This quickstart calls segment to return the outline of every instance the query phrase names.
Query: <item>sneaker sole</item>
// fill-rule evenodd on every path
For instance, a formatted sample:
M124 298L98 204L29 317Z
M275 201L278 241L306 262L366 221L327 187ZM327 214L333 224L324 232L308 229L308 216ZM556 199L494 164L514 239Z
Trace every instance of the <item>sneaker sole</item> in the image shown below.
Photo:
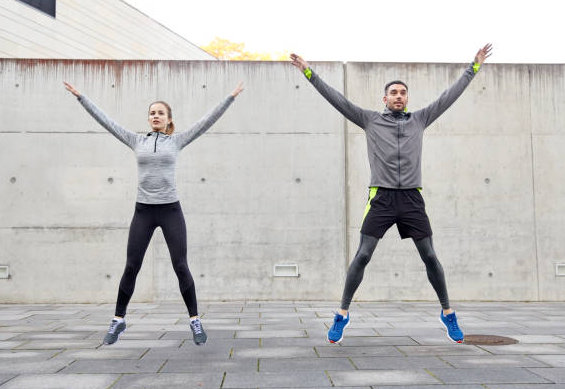
M452 338L449 336L449 332L447 327L440 317L439 319L438 319L445 329L446 331L446 335L449 340L454 343L462 344L464 340L456 340Z
M338 343L340 343L343 339L343 333L342 331L342 336L339 340L335 341L330 340L328 336L327 337L328 342L333 344ZM350 322L349 322L344 326L343 331L345 331L345 329L349 326Z

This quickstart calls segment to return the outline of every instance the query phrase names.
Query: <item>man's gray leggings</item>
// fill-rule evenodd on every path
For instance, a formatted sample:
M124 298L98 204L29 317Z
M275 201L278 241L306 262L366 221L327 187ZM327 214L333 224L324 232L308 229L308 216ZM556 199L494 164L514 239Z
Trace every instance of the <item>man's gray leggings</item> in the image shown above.
M363 278L365 267L370 261L379 239L362 233L358 250L350 266L348 271L341 303L341 309L348 310L352 299ZM439 299L441 305L443 309L449 309L449 301L443 269L436 256L431 236L414 241L418 251L426 267L427 276Z

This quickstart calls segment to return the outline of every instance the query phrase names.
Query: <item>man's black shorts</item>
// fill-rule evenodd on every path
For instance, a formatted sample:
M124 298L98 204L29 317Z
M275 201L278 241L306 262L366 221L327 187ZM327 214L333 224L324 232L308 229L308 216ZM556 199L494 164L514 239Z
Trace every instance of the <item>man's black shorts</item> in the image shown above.
M418 189L392 189L371 187L369 198L361 230L362 234L369 235L380 239L391 226L396 223L399 232L402 239L411 238L417 240L425 237L432 236L432 229L427 215L425 211L425 202Z

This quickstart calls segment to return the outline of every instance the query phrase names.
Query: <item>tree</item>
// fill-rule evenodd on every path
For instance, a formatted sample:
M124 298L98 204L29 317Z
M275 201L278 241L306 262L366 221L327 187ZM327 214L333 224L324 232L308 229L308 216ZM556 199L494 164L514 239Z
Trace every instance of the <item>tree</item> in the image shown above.
M269 53L252 53L244 50L245 43L235 43L223 38L217 37L207 45L202 47L202 49L219 59L224 60L228 60L251 61L255 60L270 61L287 60L289 55L288 52L278 53L273 57L273 55Z

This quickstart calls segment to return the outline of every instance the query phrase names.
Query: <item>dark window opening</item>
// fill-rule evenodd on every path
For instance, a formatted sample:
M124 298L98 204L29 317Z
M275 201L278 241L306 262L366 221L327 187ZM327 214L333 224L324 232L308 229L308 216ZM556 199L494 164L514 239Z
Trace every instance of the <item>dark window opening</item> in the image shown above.
M57 16L56 15L56 0L19 0L19 1L27 4L53 17Z

